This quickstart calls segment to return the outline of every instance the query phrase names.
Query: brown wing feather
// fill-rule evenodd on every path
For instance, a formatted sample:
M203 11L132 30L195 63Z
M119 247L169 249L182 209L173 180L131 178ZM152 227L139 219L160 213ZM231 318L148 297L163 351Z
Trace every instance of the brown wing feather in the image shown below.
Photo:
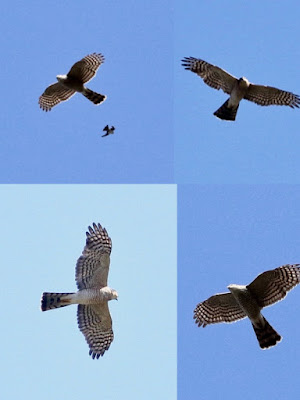
M75 91L71 89L64 87L61 83L57 82L47 87L43 94L40 96L39 101L40 108L41 108L45 111L49 111L56 105L63 101L65 101L75 94Z
M277 302L281 300L286 296L287 292L294 288L298 284L300 283L300 271L299 264L290 265L288 264L278 268L264 272L254 279L247 287L250 292L254 295L260 307L268 306Z
M93 54L88 55L73 65L67 75L70 78L76 79L82 83L86 83L94 77L98 69L105 59L102 54L93 53Z
M198 304L194 311L194 316L195 322L198 326L202 326L204 327L209 324L224 322L230 323L246 317L246 315L237 303L232 294L228 292L229 293L223 293L212 296L203 302Z
M93 359L104 355L105 351L109 349L111 343L112 343L114 336L112 328L112 322L107 302L102 304L92 305L78 305L77 315L78 325L80 330L83 334L89 346L90 350L89 354L91 355Z
M106 229L99 224L94 223L93 228L89 226L89 232L86 233L87 237L85 246L81 256L80 257L77 262L76 269L76 280L78 289L82 289L94 287L102 287L107 286L107 279L109 270L110 258L112 243L110 238L107 233Z
M274 105L283 105L288 106L292 108L299 108L300 102L300 98L298 95L272 87L268 86L250 84L247 92L244 98L247 100L254 102L259 105L263 106Z
M181 61L184 68L191 71L195 73L202 78L205 83L211 87L217 89L217 90L222 89L225 93L230 94L237 80L236 78L224 70L203 60L192 57L186 57Z

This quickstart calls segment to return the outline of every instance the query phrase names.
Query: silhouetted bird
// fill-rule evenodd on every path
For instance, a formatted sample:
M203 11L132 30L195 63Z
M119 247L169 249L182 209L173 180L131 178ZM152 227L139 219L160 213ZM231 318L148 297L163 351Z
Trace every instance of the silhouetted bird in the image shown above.
M103 131L107 131L105 132L107 133L101 136L104 137L114 133L115 129L114 125L113 127L112 125L110 129L108 125L106 125L103 130Z

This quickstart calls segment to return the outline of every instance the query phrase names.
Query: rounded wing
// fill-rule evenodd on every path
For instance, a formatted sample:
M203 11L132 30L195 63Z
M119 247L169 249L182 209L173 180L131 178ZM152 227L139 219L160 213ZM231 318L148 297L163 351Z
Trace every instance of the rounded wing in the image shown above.
M105 59L102 54L93 53L93 54L88 55L79 61L75 63L67 74L68 78L74 79L79 81L83 84L86 83L94 77L98 69Z
M112 343L114 336L112 328L112 322L107 302L106 303L94 305L78 305L77 315L78 325L80 330L83 334L88 344L90 349L89 353L93 359L104 355L105 351L109 349L111 343Z
M287 292L294 288L298 284L300 283L300 271L299 264L290 265L288 264L275 269L267 271L261 274L250 283L247 288L253 295L256 299L260 307L265 307L275 303L281 300L286 296Z
M56 105L63 101L65 101L75 94L75 91L71 89L64 87L61 83L57 82L57 83L50 85L39 98L39 102L40 108L41 108L45 111L49 111Z
M111 240L107 233L106 229L99 224L93 223L93 227L89 226L86 234L87 238L85 247L80 257L77 262L76 269L76 281L78 289L83 289L97 287L101 288L102 287L107 286L107 280L109 269L112 244Z
M268 86L250 84L250 85L246 94L244 97L247 100L254 102L259 105L263 106L274 105L285 105L294 108L294 107L299 108L300 102L300 98L298 95L272 87Z
M194 316L195 322L199 327L202 326L204 327L209 324L219 323L223 322L230 323L244 318L247 316L240 307L237 303L232 294L228 292L229 293L223 293L212 296L203 302L198 304L194 311Z
M207 85L218 90L221 89L227 94L231 94L233 88L237 79L233 76L224 70L203 60L192 57L186 57L182 60L182 64L185 69L193 72L200 76Z

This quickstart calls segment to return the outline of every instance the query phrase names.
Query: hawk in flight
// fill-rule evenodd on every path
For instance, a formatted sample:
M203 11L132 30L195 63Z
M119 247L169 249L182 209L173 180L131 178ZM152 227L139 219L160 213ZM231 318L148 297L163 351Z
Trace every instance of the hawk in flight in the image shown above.
M87 235L86 244L80 257L77 262L75 275L78 289L77 293L53 293L43 292L41 302L41 310L45 311L74 304L78 304L77 317L79 328L85 337L90 349L89 353L93 359L104 355L105 351L109 349L114 337L112 327L112 322L107 301L118 298L118 293L113 289L107 286L107 281L110 262L110 257L112 242L105 229L99 224L94 223L92 228L89 225Z
M201 303L199 303L194 311L194 318L197 325L205 327L205 325L223 322L230 323L248 317L251 322L261 348L264 349L274 346L281 340L281 337L268 322L261 313L262 308L273 304L283 299L290 290L300 283L300 271L299 264L295 264L291 265L287 264L278 268L264 272L259 275L248 285L237 285L233 284L228 286L229 292L214 295Z
M39 98L39 106L45 111L49 111L56 105L63 101L67 100L77 92L81 93L88 99L97 105L101 103L106 99L106 95L99 94L85 87L84 84L91 80L95 76L98 69L104 61L104 56L101 54L95 53L88 55L73 65L67 75L57 75L58 82L49 86Z
M226 93L230 95L229 99L213 114L223 120L235 121L236 116L240 101L244 99L254 102L259 105L263 106L274 105L285 105L292 108L296 107L299 108L300 102L300 97L290 92L284 91L273 87L260 85L252 84L244 77L238 79L222 69L203 60L192 57L186 57L181 61L186 70L190 70L200 76L207 85L218 90L221 89Z
M114 134L115 129L114 125L113 127L112 125L110 129L108 125L106 125L103 129L103 131L106 131L106 134L102 135L102 137L105 137L111 134Z

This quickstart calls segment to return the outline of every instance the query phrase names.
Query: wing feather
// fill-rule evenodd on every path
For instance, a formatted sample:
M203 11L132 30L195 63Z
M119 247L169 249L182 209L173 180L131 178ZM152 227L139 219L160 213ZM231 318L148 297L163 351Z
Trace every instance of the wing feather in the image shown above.
M76 93L74 90L64 87L61 83L57 82L47 87L43 94L40 96L39 101L40 108L41 108L45 111L49 111L56 105L63 101L67 100Z
M195 322L199 327L201 326L205 327L206 325L211 324L223 322L230 323L246 317L246 315L240 307L234 298L232 294L228 292L214 295L209 298L203 302L198 304L194 311L194 316Z
M89 354L91 355L93 359L104 355L104 354L109 348L114 338L112 327L112 321L109 310L107 302L101 304L85 305L78 305L77 315L78 325L80 330L83 334L89 346L90 350Z
M286 296L287 292L294 288L298 284L300 283L300 271L299 264L290 265L288 264L272 270L266 271L256 277L247 287L247 288L255 297L260 307L265 307L273 304L281 300Z
M246 94L244 97L247 100L254 102L259 105L263 106L274 105L285 105L294 108L294 107L299 108L300 102L300 97L297 95L290 92L284 91L273 87L260 85L250 84L250 85Z
M231 94L233 88L238 78L236 78L224 70L203 60L192 57L186 57L182 60L182 64L186 70L190 70L200 76L207 85L218 90L221 89L227 94Z
M71 68L67 75L70 79L71 78L78 80L83 84L88 82L90 80L95 76L98 69L105 59L102 54L93 53L84 57L84 58L74 64Z
M89 226L89 231L85 234L87 235L86 244L82 253L77 262L75 276L78 289L82 289L96 287L102 287L107 286L107 281L109 269L112 244L111 239L108 235L106 229L99 224L93 223L93 227Z

